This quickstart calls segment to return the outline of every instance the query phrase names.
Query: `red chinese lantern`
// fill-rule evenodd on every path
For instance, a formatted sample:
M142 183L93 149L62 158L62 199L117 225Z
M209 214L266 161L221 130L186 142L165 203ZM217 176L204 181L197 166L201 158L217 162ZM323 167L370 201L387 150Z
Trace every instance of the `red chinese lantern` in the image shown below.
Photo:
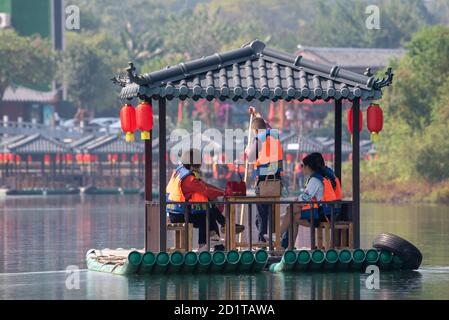
M4 161L4 154L2 153L0 153L0 163L3 163Z
M45 165L49 165L50 163L50 156L49 154L45 154L44 157L44 163Z
M118 160L118 154L113 154L112 157L112 162L117 162Z
M21 160L21 159L20 155L16 155L15 158L15 160L16 164L20 164Z
M126 136L125 135L125 140L129 142L134 140L134 133L136 130L136 112L133 106L132 105L127 103L122 108L120 112L121 127L122 127L123 132L125 132Z
M92 158L90 154L84 154L83 157L83 161L85 164L89 164L91 162Z
M82 164L83 160L83 154L76 154L75 159L76 157L76 161L78 164Z
M348 111L348 129L351 134L353 134L353 110L351 107ZM359 132L362 130L363 126L363 115L362 111L359 111Z
M28 163L32 163L32 156L30 155L27 156L27 161Z
M56 163L60 163L61 161L61 157L59 153L56 154L56 160L55 158L56 162Z
M8 162L13 162L14 158L14 155L12 153L8 153L7 155L6 153L6 157L5 161Z
M371 133L371 137L372 141L377 141L379 132L382 130L383 126L383 112L381 108L378 104L372 104L368 107L367 112L367 127L368 129Z
M287 154L286 157L287 162L290 163L293 159L294 156L291 154Z
M69 164L71 164L73 160L73 158L72 154L66 154L66 162Z
M126 162L127 158L126 154L121 154L121 162Z
M141 139L144 140L149 140L150 138L150 130L152 130L153 126L153 112L152 105L148 102L145 101L140 103L136 109L136 121L137 129L141 130Z
M134 154L131 159L132 162L138 162L138 154Z

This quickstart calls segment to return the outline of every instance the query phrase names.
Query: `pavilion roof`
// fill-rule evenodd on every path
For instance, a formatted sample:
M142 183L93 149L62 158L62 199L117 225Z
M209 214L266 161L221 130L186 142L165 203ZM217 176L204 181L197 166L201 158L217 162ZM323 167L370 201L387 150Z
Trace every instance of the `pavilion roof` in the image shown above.
M353 100L357 98L364 100L377 99L382 96L382 88L391 84L393 76L390 68L385 79L377 79L371 75L360 74L343 69L336 65L325 64L308 60L299 55L290 54L266 47L263 42L256 40L237 49L216 54L176 65L157 71L140 75L134 74L135 67L130 63L127 77L119 76L112 79L116 84L122 85L121 98L131 99L135 97L156 99L161 97L169 99L178 98L182 100L188 98L197 99L204 98L211 100L215 98L223 100L227 99L266 100L274 100L283 99L287 100L346 99Z

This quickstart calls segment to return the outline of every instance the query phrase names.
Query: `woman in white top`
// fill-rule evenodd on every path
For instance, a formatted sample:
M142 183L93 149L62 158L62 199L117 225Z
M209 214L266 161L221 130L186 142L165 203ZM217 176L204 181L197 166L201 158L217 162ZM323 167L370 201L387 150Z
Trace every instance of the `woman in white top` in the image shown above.
M314 154L310 154L303 159L302 164L303 172L307 180L305 190L298 197L298 201L308 202L319 201L322 199L324 192L324 184L322 178L324 169L320 163L320 159ZM310 220L310 215L313 210L314 218L318 223L319 216L319 212L318 208L311 208L311 206L307 204L293 204L293 210L294 218L293 239L296 239L299 224L308 225L308 221ZM288 205L286 213L281 224L280 232L283 236L282 241L282 247L287 248L288 240L287 232L290 226L291 218L291 205Z

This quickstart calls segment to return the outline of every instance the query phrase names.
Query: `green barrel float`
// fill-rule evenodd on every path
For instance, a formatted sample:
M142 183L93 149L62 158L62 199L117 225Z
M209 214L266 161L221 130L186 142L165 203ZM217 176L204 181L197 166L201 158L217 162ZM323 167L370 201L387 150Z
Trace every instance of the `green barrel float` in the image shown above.
M337 269L341 271L343 271L348 270L351 262L352 256L350 251L346 249L342 249L338 254L338 258Z
M171 253L170 258L168 269L168 272L171 273L179 272L181 269L183 265L184 261L184 257L182 253L178 251L173 251L175 252Z
M226 257L226 262L223 269L226 272L235 272L237 269L240 258L240 257L239 253L235 250L231 250L227 252Z
M146 252L145 252L142 257L142 260L139 271L140 274L150 274L156 262L156 257L154 253L150 251Z
M316 249L312 251L311 257L310 270L313 271L319 271L323 267L325 259L325 254L322 250L318 249Z
M338 261L338 253L337 251L333 249L330 249L325 252L325 254L324 269L327 271L331 271L335 269L337 265Z
M311 262L311 252L307 250L300 250L297 255L297 259L295 267L296 272L297 271L306 271L308 268Z
M245 250L240 254L240 258L238 266L238 271L243 273L244 272L249 272L252 268L252 266L254 262L254 256L252 252L248 250Z
M378 262L378 266L383 270L389 270L391 266L393 258L393 254L390 251L386 250L381 250L379 254Z
M366 251L365 262L365 266L378 264L377 263L379 259L379 252L375 249L369 249L367 250Z
M257 272L258 272L262 271L265 267L268 260L268 252L267 254L266 250L260 249L256 251L254 255L254 261L252 269L252 271Z
M128 265L127 269L127 273L136 273L140 266L142 261L142 255L140 252L136 251L131 251L128 255L127 261Z
M226 261L226 256L224 252L222 251L214 251L212 255L212 263L210 267L210 271L213 272L219 272L223 270L224 265Z
M209 269L212 263L212 257L211 253L207 251L204 251L200 253L199 252L198 257L197 272L205 272L209 271Z
M183 266L181 271L185 273L193 273L198 263L198 257L196 253L191 251L188 251L184 256L184 261Z
M271 265L270 266L270 271L275 272L284 272L293 270L296 264L297 256L295 252L291 250L286 250L283 255L281 260L279 263L275 263Z
M170 257L168 253L166 252L159 252L156 256L156 262L153 268L153 273L163 273L167 271L170 261Z
M356 249L352 251L352 260L351 267L352 271L359 271L361 270L365 260L365 255L366 257L365 251L361 249Z

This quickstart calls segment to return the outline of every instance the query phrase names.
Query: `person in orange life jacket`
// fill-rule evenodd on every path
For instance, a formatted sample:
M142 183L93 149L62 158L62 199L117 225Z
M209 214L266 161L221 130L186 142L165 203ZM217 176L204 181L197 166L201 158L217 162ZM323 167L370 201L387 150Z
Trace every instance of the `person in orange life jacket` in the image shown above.
M283 152L279 137L279 131L271 128L262 117L258 117L252 120L252 128L254 135L254 139L251 145L246 151L249 162L254 162L254 169L256 188L256 192L257 194L258 184L269 176L274 176L278 179L281 179L283 156ZM257 204L256 226L258 230L258 240L261 242L267 242L265 236L267 233L268 226L269 204Z
M331 168L327 167L324 159L321 153L312 153L317 159L320 166L324 167L324 175L331 183L335 193L336 200L342 200L342 194L340 181L339 179Z
M218 231L218 227L217 222L221 225L221 232L225 234L225 218L222 213L224 205L220 205L219 209L215 204L212 204L210 210L211 216L216 218L210 220L211 238L218 241L220 240L220 235ZM197 179L202 181L200 169L199 167L192 168L192 172ZM243 232L245 228L244 225L236 224L236 234ZM216 186L208 185L214 188Z
M207 202L216 198L224 195L224 191L199 179L195 176L201 166L201 151L193 149L182 154L181 164L175 169L167 186L167 201L171 201L182 202L186 201L195 202ZM206 213L208 208L208 204L193 204L191 207L191 213L189 217L189 221L194 227L199 229L198 243L200 248L204 248L206 241ZM167 204L167 213L171 223L184 223L184 209L185 205L175 204ZM209 212L209 225L210 235L219 237L219 233L217 221L224 226L224 217L219 211L212 208Z
M308 178L304 192L298 196L298 201L312 202L321 201L335 201L336 199L335 192L330 181L326 176L326 170L321 161L322 156L317 153L307 155L303 160L303 172ZM293 238L296 239L298 229L298 225L310 226L310 215L313 214L315 224L315 228L321 220L323 220L325 215L328 215L327 209L316 204L293 204L294 224L295 224L293 228L294 232ZM291 204L287 209L282 222L280 231L282 235L281 244L282 247L287 248L288 244L288 228L290 227L291 219Z

